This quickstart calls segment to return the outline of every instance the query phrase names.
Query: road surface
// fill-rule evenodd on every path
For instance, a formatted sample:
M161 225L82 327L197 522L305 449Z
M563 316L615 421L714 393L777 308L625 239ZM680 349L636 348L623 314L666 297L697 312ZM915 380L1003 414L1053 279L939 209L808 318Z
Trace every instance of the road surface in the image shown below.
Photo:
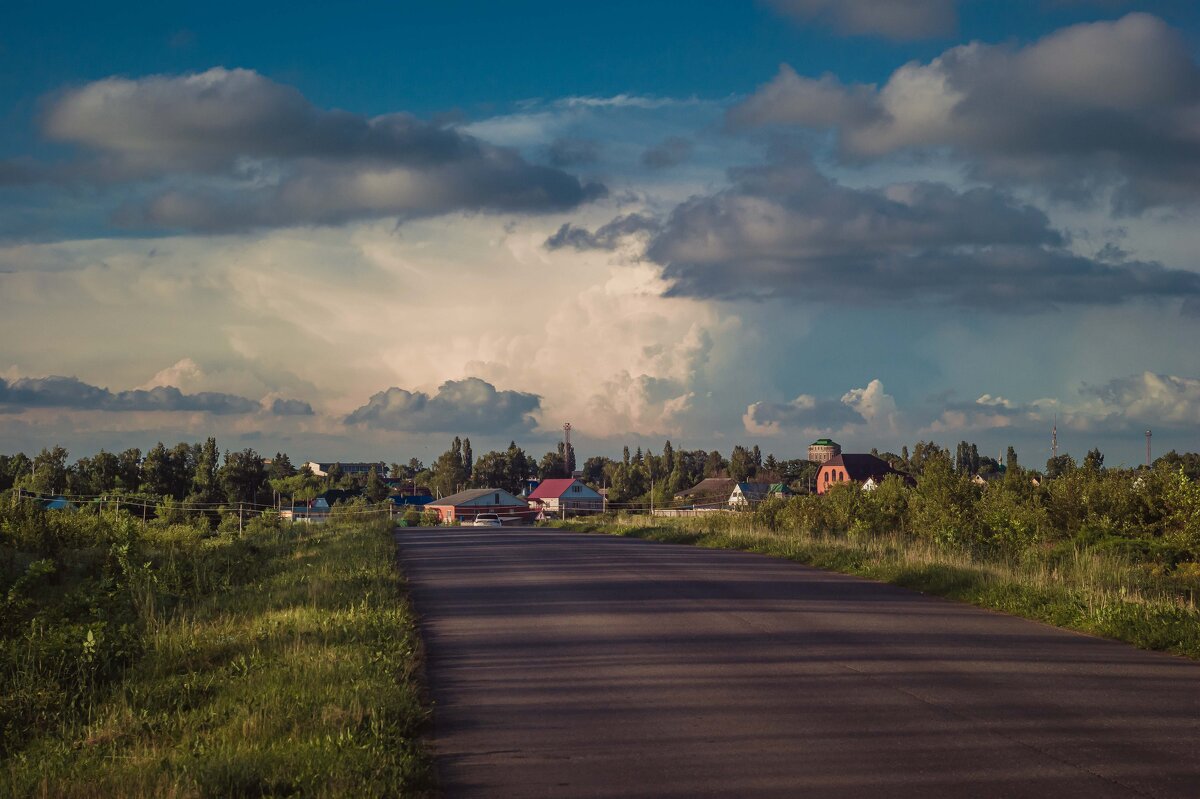
M446 796L741 797L1200 797L1200 664L878 584L758 555L531 528L447 528L398 531L397 540L427 645L429 678L436 705L434 745Z

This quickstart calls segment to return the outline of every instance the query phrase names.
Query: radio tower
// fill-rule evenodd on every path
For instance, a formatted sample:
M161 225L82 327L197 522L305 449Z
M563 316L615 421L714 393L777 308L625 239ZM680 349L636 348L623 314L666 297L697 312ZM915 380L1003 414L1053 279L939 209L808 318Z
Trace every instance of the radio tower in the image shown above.
M1151 446L1152 430L1147 429L1145 433L1146 441L1146 464L1147 468L1150 468L1152 464L1151 459Z
M1055 413L1052 431L1052 457L1056 459L1058 446L1057 440L1056 421L1057 417Z

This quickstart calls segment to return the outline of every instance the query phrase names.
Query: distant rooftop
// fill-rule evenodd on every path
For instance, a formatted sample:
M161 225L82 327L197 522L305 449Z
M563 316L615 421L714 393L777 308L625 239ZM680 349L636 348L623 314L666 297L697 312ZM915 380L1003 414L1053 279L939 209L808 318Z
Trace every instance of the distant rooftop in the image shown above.
M840 446L831 439L827 438L822 438L812 442L811 446Z

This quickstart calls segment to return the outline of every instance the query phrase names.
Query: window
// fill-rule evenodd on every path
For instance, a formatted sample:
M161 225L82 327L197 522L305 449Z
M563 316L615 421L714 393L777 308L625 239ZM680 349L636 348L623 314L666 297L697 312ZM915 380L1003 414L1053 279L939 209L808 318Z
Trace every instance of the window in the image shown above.
M577 493L581 493L581 486L577 484L576 484L572 486L572 492Z

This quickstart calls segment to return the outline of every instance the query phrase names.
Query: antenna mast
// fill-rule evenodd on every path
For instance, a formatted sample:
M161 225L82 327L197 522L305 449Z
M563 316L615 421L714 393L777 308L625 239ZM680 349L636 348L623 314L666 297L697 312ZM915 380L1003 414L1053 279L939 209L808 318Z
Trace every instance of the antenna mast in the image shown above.
M1147 468L1150 468L1152 464L1151 457L1151 446L1152 430L1147 429L1145 433L1146 441L1146 464Z
M1052 431L1052 457L1055 458L1057 457L1058 444L1057 439L1057 416L1055 413Z

